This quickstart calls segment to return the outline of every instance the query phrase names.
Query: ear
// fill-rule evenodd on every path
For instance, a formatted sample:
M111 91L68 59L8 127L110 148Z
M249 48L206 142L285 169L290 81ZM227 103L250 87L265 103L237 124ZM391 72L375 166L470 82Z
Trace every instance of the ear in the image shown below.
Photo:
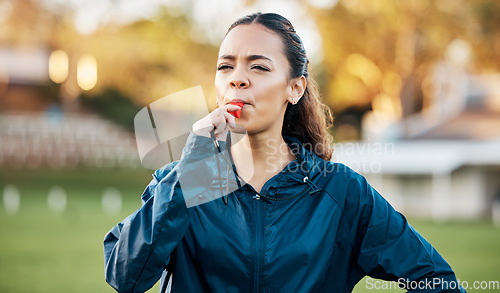
M307 84L307 79L302 74L302 76L295 78L291 80L290 81L288 89L289 89L288 97L288 101L293 104L297 103L303 95L305 91Z

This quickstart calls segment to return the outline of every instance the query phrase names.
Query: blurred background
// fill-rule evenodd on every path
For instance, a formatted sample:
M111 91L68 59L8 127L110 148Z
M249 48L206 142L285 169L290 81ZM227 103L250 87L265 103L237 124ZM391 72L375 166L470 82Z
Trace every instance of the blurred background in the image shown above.
M335 119L331 132L335 139L334 160L345 163L368 178L370 183L426 237L450 263L460 280L467 281L470 289L474 281L500 281L500 82L500 3L495 0L381 0L299 0L285 1L239 0L232 1L174 0L133 1L129 0L0 0L0 196L0 292L114 292L104 281L102 242L105 232L139 207L141 195L153 172L141 166L134 134L134 118L140 109L165 96L201 84L209 109L215 109L214 80L218 47L229 25L238 17L258 11L279 13L290 19L304 42L311 61L310 71L319 84L325 102L333 111ZM362 280L354 292L370 292ZM499 292L485 288L468 292Z

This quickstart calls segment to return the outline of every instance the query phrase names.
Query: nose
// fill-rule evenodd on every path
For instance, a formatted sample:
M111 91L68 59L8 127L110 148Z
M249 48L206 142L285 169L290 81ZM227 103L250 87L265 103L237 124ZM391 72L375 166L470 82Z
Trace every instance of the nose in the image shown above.
M231 78L229 82L230 87L234 89L240 89L247 88L249 85L249 81L244 75L244 74L238 71L235 71Z
M240 89L248 87L248 82L241 80L231 80L230 83L231 88Z

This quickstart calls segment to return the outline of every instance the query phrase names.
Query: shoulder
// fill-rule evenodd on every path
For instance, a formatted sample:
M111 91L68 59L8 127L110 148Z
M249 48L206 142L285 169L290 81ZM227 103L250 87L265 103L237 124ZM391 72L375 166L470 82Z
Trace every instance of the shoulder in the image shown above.
M363 206L371 203L372 201L370 194L374 191L367 181L365 177L344 164L330 161L327 161L319 159L315 167L318 168L319 179L320 183L322 181L325 186L325 190L337 203L343 207L356 206Z
M325 171L329 174L325 177L328 178L326 192L341 208L341 220L345 225L352 237L355 237L357 231L365 231L369 225L378 225L385 222L389 218L393 218L395 214L393 209L387 201L370 185L365 177L344 164L339 163L329 162Z
M326 161L322 159L318 158L317 162L314 167L321 176L326 178L331 181L334 181L337 187L347 188L351 190L361 188L366 186L367 182L366 178L348 166L344 164L330 161Z
M179 161L174 161L156 170L153 174L153 178L157 180L158 182L162 179L173 170L173 168L177 165Z
M143 204L153 196L154 194L153 190L159 182L169 174L174 168L178 163L180 161L174 161L156 170L152 175L152 179L145 189L141 196L141 200Z

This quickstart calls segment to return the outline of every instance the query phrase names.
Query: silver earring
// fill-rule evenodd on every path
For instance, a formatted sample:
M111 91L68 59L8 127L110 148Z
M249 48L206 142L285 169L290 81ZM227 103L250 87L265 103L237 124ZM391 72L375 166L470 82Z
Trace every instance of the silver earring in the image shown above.
M218 104L218 97L216 100L216 104Z

